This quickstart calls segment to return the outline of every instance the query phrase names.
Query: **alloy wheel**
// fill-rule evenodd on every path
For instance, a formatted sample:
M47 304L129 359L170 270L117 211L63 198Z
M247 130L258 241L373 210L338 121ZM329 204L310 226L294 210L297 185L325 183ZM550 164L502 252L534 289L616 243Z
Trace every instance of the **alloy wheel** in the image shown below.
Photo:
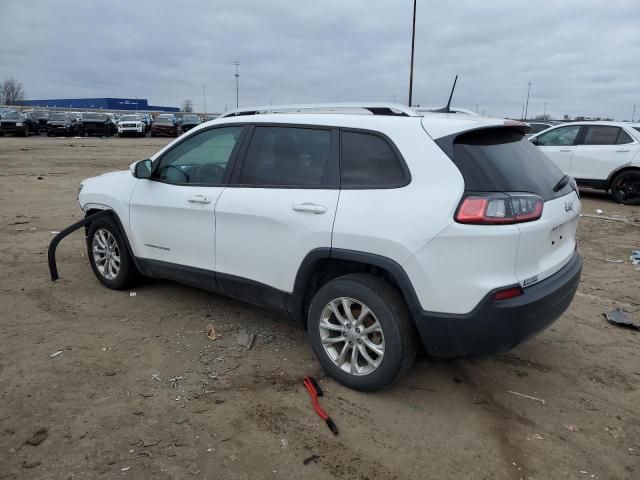
M355 299L347 297L340 297L332 300L323 308L319 324L320 340L326 353L336 366L351 375L362 376L373 373L381 364L385 351L385 342L382 327L372 310L363 303Z
M117 277L120 270L120 252L118 243L112 233L106 229L100 228L94 233L92 244L92 251L94 262L98 270L103 277L109 280L113 280Z

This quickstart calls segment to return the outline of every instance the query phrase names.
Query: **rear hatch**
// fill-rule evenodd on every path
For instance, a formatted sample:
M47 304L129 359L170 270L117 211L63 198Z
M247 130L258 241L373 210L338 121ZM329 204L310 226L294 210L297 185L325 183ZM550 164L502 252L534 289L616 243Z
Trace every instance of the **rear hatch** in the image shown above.
M436 142L460 170L465 182L465 193L455 218L462 223L478 223L490 228L498 228L505 224L515 224L520 231L519 240L514 266L516 278L523 287L536 283L554 274L570 261L576 248L576 232L580 210L580 201L574 181L565 175L541 152L524 138L525 130L517 125L507 126L491 126L438 138ZM484 205L484 214L476 216L479 212L480 205ZM462 210L467 205L471 206L470 210Z

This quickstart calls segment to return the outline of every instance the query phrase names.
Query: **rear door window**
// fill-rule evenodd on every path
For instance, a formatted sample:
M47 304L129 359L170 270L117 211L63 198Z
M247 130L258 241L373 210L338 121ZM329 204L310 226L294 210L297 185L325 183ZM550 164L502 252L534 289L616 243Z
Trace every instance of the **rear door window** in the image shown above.
M527 192L536 194L547 200L568 194L571 188L568 184L560 191L554 193L553 189L564 175L562 171L552 163L550 159L529 141L524 138L524 134L516 129L504 128L485 128L437 140L438 145L448 154L460 171L465 181L465 190L471 192Z
M409 182L409 175L403 162L387 140L379 135L369 133L349 131L342 131L341 136L341 182L342 188L392 188L404 186Z
M582 145L615 145L619 134L621 130L619 127L609 126L587 126L584 137L580 143Z
M573 146L581 128L580 126L567 126L565 127L560 127L550 131L538 137L537 138L539 146Z

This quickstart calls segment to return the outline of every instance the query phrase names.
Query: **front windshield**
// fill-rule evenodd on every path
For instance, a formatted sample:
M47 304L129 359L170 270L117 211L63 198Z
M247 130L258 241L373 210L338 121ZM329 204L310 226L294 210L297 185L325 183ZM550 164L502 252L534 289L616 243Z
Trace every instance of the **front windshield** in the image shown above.
M168 125L172 125L173 124L172 120L171 120L167 118L160 118L156 119L155 123L160 124Z
M16 112L11 112L2 115L2 119L13 120L19 120L20 118L20 114Z
M193 116L184 116L183 119L184 122L200 122L200 118L197 116L191 115Z
M141 119L141 117L136 115L124 115L119 118L120 121L140 121Z
M86 113L82 115L83 120L102 120L106 119L104 114L92 113Z
M57 113L59 114L53 114L50 116L50 120L55 121L64 121L68 120L67 114L63 114Z

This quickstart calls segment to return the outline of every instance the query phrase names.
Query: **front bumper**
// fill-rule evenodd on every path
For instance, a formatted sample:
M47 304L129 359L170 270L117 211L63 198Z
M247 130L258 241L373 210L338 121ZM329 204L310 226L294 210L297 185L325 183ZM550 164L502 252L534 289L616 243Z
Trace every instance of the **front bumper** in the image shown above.
M463 315L417 311L412 311L419 332L428 354L437 357L463 357L492 355L505 352L541 332L558 319L569 306L578 288L582 266L582 257L576 252L568 264L551 277L524 289L524 293L517 297L502 301L491 301L493 293L488 294L472 312Z
M118 127L118 133L121 134L139 134L144 132L145 130L144 126L139 126L141 127Z

